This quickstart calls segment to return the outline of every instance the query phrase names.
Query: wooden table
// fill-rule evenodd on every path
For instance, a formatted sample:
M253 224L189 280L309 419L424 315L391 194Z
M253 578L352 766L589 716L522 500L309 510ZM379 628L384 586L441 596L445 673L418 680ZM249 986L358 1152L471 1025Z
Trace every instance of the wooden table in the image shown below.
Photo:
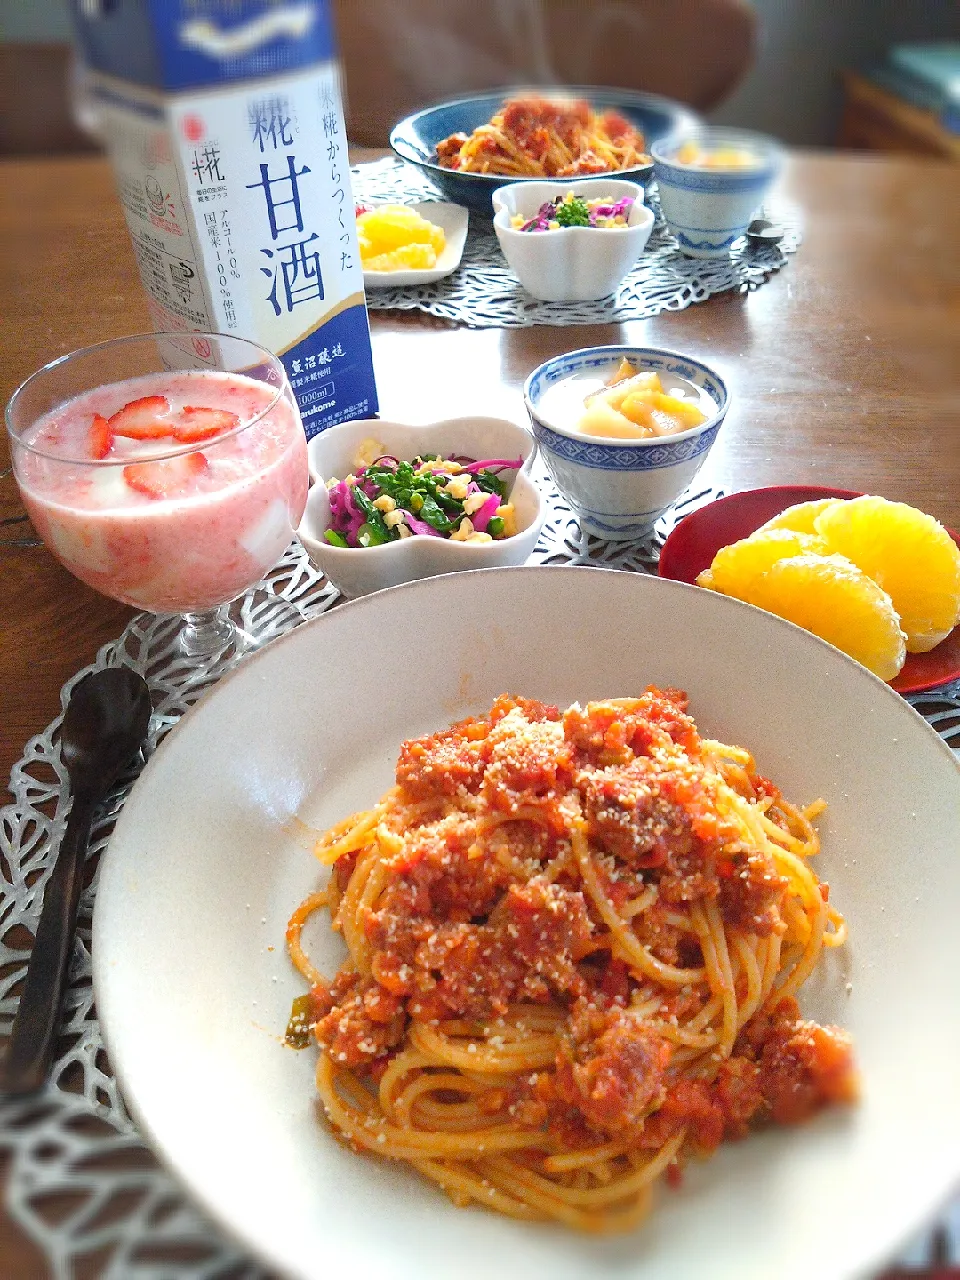
M761 289L751 295L723 295L684 311L621 325L465 331L414 313L372 315L376 372L383 416L416 422L466 412L522 417L521 383L537 363L567 349L618 340L660 344L715 362L729 374L734 403L710 461L709 478L729 491L778 483L826 483L908 501L960 529L960 167L928 159L799 154L787 166L783 192L805 211L805 239L799 253ZM0 243L4 244L0 390L4 403L16 385L45 361L84 344L150 328L132 253L107 165L99 158L0 162ZM42 730L58 711L60 686L124 627L130 612L75 581L44 549L1 548L4 618L0 641L0 775L6 779L28 736ZM0 1275L43 1277L43 1263L0 1208ZM2 484L2 515L20 509L10 479Z

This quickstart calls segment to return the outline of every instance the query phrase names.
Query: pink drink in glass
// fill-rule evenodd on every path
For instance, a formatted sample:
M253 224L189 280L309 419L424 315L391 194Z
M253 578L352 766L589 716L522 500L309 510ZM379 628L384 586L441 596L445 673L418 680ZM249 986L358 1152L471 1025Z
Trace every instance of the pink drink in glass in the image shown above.
M288 547L305 506L307 490L306 440L296 408L274 386L237 373L190 370L154 373L90 389L44 414L20 438L16 470L24 503L40 537L71 573L107 596L155 613L187 613L210 609L231 600L261 579ZM169 406L159 417L181 422L187 406L226 411L239 417L238 426L186 446L174 438L136 439L112 433L107 453L96 431L96 414L104 420L145 397L164 397Z

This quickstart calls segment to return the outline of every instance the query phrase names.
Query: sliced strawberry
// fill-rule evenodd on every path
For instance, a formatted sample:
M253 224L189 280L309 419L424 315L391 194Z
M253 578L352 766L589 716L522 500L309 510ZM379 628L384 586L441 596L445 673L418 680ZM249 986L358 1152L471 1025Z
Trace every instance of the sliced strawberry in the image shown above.
M102 459L108 456L112 448L114 434L107 419L99 413L95 413L93 419L90 435L91 455L94 459Z
M204 472L209 464L204 454L198 452L166 459L132 464L123 468L124 479L134 489L152 498L163 498L178 495L192 479Z
M224 433L238 426L240 422L239 416L226 410L187 406L181 411L173 425L173 436L179 442L190 443L205 440Z
M170 406L167 397L156 395L144 397L128 403L109 419L109 424L114 433L128 438L141 439L173 438L172 422L164 416L169 413Z

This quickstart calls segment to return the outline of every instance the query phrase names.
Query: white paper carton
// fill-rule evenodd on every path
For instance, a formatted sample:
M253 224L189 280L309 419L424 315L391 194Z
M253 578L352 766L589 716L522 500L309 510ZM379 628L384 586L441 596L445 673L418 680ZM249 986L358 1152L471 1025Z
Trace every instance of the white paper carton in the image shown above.
M332 27L327 0L73 0L78 40L85 69L85 94L110 157L154 323L158 330L223 332L251 338L281 356L298 400L308 437L340 421L374 415L377 405ZM213 352L198 338L193 344L199 366L212 362Z

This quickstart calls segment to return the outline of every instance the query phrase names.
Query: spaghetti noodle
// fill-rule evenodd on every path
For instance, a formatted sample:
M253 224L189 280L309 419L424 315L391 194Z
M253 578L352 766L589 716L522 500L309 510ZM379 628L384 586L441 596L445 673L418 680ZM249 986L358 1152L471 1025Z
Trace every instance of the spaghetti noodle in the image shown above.
M290 920L286 939L294 963L311 985L294 1010L287 1038L306 1033L320 1045L317 1087L331 1125L353 1148L408 1162L462 1205L474 1202L517 1218L554 1220L589 1231L627 1229L643 1218L659 1176L677 1177L685 1160L745 1134L751 1121L797 1122L829 1103L853 1101L857 1084L846 1034L801 1019L794 997L824 950L843 943L846 925L808 864L819 845L811 820L822 805L800 812L757 772L747 750L700 738L681 692L649 689L639 697L556 709L520 698L500 697L489 715L402 745L395 786L374 808L346 819L319 838L317 857L335 866L328 887L306 898ZM315 969L301 942L304 923L320 907L329 911L350 955L331 983Z
M586 101L553 102L538 96L508 100L489 122L478 127L471 134L455 133L437 145L437 162L444 168L512 177L563 178L621 171L649 163L642 133L616 111L597 114Z

